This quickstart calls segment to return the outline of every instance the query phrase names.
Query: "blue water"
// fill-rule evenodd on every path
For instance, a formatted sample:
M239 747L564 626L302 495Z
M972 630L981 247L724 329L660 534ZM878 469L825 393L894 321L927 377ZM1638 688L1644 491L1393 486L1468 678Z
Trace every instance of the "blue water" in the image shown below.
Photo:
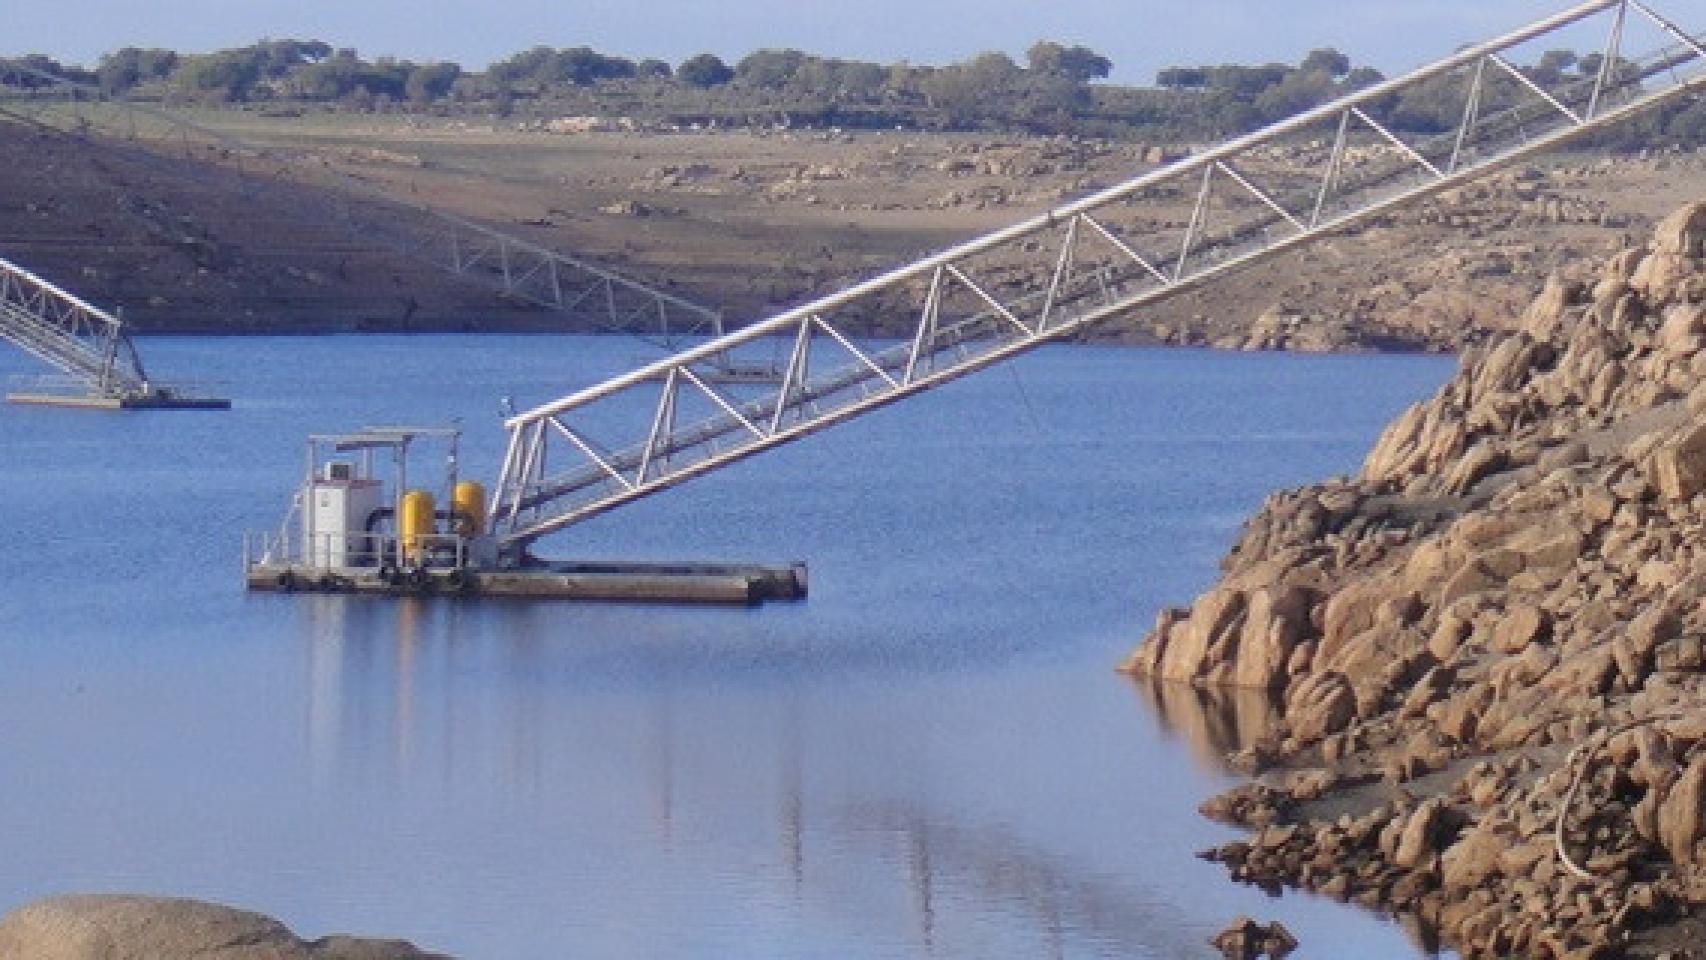
M225 381L234 411L117 414L0 407L0 487L6 499L0 579L0 910L58 891L126 890L206 897L273 913L307 936L342 931L401 936L470 958L625 957L1214 957L1205 940L1237 913L1284 920L1314 959L1418 955L1399 927L1332 901L1239 888L1192 853L1231 835L1193 813L1200 799L1236 781L1213 762L1228 719L1171 696L1166 710L1111 669L1162 608L1207 587L1241 520L1272 489L1353 470L1383 423L1446 377L1449 361L1422 357L1314 357L1057 346L774 452L541 543L540 553L565 556L809 560L813 595L804 603L742 610L249 595L240 587L240 533L277 526L301 472L304 434L379 424L464 422L464 471L489 476L501 456L498 397L539 402L650 358L631 342L597 337L421 337L144 341L153 371ZM24 357L4 353L0 375L33 372Z

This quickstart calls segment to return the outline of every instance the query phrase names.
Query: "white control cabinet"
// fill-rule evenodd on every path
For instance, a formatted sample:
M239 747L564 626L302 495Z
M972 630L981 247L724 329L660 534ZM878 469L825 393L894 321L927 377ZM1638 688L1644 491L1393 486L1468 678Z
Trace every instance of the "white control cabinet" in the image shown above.
M368 535L366 525L370 516L386 506L381 481L356 475L350 464L334 462L325 465L321 474L310 486L303 516L303 553L309 566L325 569L367 565L373 563L377 540Z

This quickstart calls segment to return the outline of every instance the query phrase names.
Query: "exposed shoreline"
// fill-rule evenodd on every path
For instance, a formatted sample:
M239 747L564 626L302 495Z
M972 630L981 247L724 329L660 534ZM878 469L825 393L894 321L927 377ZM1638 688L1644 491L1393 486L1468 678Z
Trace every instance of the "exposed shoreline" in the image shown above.
M614 132L570 135L369 118L354 126L322 117L266 118L209 110L200 120L270 151L276 161L240 163L215 151L161 156L148 142L90 139L0 121L0 253L106 309L122 309L134 332L182 335L577 330L587 323L494 294L488 277L452 276L340 223L331 213L346 182L358 182L404 223L423 205L607 267L721 311L735 324L762 317L1152 168L1154 158L1136 145L1101 140L921 134L710 134L662 138ZM1706 154L1612 155L1575 151L1486 178L1098 327L1085 340L1311 352L1461 350L1503 330L1548 270L1615 247L1654 222L1706 178ZM1190 211L1182 198L1163 198L1131 228L1160 230ZM905 317L872 319L870 335L904 335ZM1277 176L1294 157L1269 159Z
M1468 957L1706 957L1706 515L1706 202L1684 208L1660 225L1651 241L1609 257L1590 284L1554 277L1521 319L1521 330L1464 355L1456 378L1389 426L1358 475L1271 496L1223 564L1223 580L1188 609L1168 610L1123 667L1155 683L1263 689L1279 700L1279 721L1228 759L1257 779L1203 805L1204 814L1254 829L1251 837L1205 853L1243 882L1308 889L1415 920L1424 944L1433 934Z

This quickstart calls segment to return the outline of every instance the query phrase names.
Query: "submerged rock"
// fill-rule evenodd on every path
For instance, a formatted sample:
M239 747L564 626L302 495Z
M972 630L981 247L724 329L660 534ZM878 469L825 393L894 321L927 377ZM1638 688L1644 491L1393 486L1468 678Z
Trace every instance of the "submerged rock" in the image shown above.
M1277 921L1264 925L1242 915L1209 941L1228 960L1259 960L1263 958L1282 960L1298 948L1299 942L1284 925Z

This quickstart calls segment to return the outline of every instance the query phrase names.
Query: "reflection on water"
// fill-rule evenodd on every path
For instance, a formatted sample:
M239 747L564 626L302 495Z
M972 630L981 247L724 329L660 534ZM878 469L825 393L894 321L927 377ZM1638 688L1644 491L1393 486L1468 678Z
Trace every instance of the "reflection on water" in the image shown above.
M988 902L1008 904L1028 919L1051 958L1068 956L1073 940L1083 937L1123 955L1174 957L1200 953L1201 944L1178 929L1176 914L1122 881L1033 846L1000 827L976 827L931 818L927 813L903 803L851 809L845 823L854 834L876 834L899 847L916 894L920 945L932 953L935 919L933 905L938 887L969 889Z
M247 388L229 419L104 418L0 409L0 486L29 493L34 509L8 514L8 535L27 549L0 552L0 836L0 909L56 890L139 890L211 897L275 913L299 929L399 934L475 960L543 957L1209 957L1204 940L1240 912L1284 920L1317 960L1404 955L1403 935L1368 916L1307 897L1269 902L1191 854L1232 834L1195 816L1197 803L1232 782L1211 759L1259 734L1265 712L1181 688L1133 694L1110 669L1157 607L1186 599L1206 584L1240 517L1272 488L1350 467L1389 416L1434 386L1450 365L1436 358L1309 358L1058 348L1025 360L1023 399L1009 377L973 378L576 529L549 552L596 558L810 558L815 595L797 606L713 610L242 593L231 576L238 530L277 524L307 431L376 422L490 418L496 395L541 400L625 363L621 341L569 338L419 338L163 341L150 352ZM467 433L467 463L498 463L503 436L496 427Z
M442 714L436 744L446 776L455 776L456 739L449 731L467 726L457 718L474 708L455 701L457 648L480 643L482 663L497 657L504 673L518 681L503 699L508 738L503 780L518 790L539 788L542 741L542 678L574 669L573 663L552 662L551 645L542 638L550 625L538 615L549 605L447 602L411 597L382 600L345 595L307 595L306 646L308 653L308 742L312 768L320 782L335 774L338 763L356 757L368 763L382 740L393 768L404 770L417 766L418 739L434 733L423 729L420 700L423 670L450 700L433 704L428 714ZM1270 734L1281 721L1280 703L1272 693L1255 689L1201 687L1134 676L1130 682L1163 731L1186 744L1200 764L1212 771L1228 771L1226 756L1246 749ZM672 702L665 687L648 722L662 790L657 798L659 821L667 827L671 804L668 787L673 774ZM790 698L780 730L784 738L785 778L797 785L802 775L799 763L805 704ZM789 818L798 818L797 801L784 801Z
M930 692L918 697L869 688L853 698L811 677L742 693L733 701L666 681L611 695L600 680L564 696L562 683L587 667L586 653L541 606L335 596L308 597L303 642L307 655L307 750L316 790L343 803L394 787L420 795L455 793L478 781L481 801L505 808L519 801L545 802L553 816L594 826L651 869L698 876L708 847L714 860L731 854L728 833L748 834L741 869L774 878L773 893L803 914L858 924L880 954L1171 957L1199 956L1207 927L1225 916L1188 920L1179 879L1185 852L1154 841L1137 798L1104 795L1090 775L1065 773L1062 781L1012 786L1012 797L964 799L1006 779L1001 773L957 785L936 773L943 758L906 741L985 713L1009 691L1004 686L946 705ZM1262 734L1275 715L1266 697L1199 691L1185 685L1139 684L1147 704L1129 714L1134 722L1150 710L1160 732L1185 742L1206 769L1219 770L1219 757ZM1153 796L1188 810L1208 789L1157 770L1173 785L1150 784ZM993 730L997 769L1037 770L1031 751ZM1195 850L1214 828L1192 821L1190 830L1173 829ZM894 722L872 728L873 704L887 702ZM569 860L564 869L602 871L611 865ZM1223 882L1211 867L1195 881L1207 887ZM600 748L591 751L574 730L590 731ZM1043 840L1029 838L1041 822L1049 824ZM1084 817L1088 803L1107 815ZM611 807L636 814L612 819ZM1107 763L1094 753L1080 762Z
M1248 748L1272 732L1281 720L1280 705L1268 691L1236 688L1200 688L1189 684L1134 676L1132 681L1142 701L1152 708L1163 728L1189 745L1199 762L1213 769L1228 769L1226 759L1228 755Z
M491 720L481 705L459 695L460 665L472 644L482 644L481 663L500 655L503 670L516 679L538 681L545 673L540 631L527 604L466 604L411 597L379 598L338 595L306 595L300 598L304 608L309 759L318 784L330 783L342 766L386 763L394 771L412 771L427 761L421 750L436 751L441 774L456 776L458 732L476 728ZM520 792L538 789L542 744L540 683L522 681L505 690L501 782Z
M1281 721L1281 704L1276 696L1263 690L1232 688L1200 688L1189 684L1133 676L1132 681L1141 701L1151 708L1163 731L1187 744L1196 762L1210 770L1229 770L1228 756L1247 749L1271 734ZM1427 918L1411 915L1398 917L1396 921L1412 943L1424 954L1438 957L1441 948L1437 927Z
M651 817L626 840L654 848L667 860L674 856L678 785L699 805L708 794L762 787L754 802L739 800L717 815L742 817L765 810L771 818L777 871L795 903L881 901L883 886L906 891L903 909L863 920L894 924L890 936L928 956L964 954L964 918L938 916L943 901L962 911L965 901L997 905L1004 924L1019 924L1039 950L1024 956L1067 957L1088 946L1120 956L1175 957L1201 951L1189 925L1181 925L1158 872L1112 872L1031 842L1002 822L962 820L956 805L909 790L922 773L915 758L889 744L873 752L805 687L794 685L762 695L773 718L758 729L768 738L709 743L682 729L675 688L662 686L642 696L644 718L627 731L636 764L626 780L607 780L611 771L560 765L589 758L550 742L550 732L579 711L572 702L546 707L538 680L572 668L577 655L571 646L555 646L539 634L534 608L409 598L394 603L332 594L307 598L307 749L316 789L335 796L383 768L413 789L480 776L491 797L570 796L593 774ZM456 663L469 652L502 678L503 697L486 697ZM693 762L733 747L725 765ZM826 768L841 783L827 795L822 788ZM680 754L682 739L696 740L697 758ZM502 627L494 631L476 613L495 613ZM871 865L849 873L848 859ZM572 799L560 812L577 816Z

